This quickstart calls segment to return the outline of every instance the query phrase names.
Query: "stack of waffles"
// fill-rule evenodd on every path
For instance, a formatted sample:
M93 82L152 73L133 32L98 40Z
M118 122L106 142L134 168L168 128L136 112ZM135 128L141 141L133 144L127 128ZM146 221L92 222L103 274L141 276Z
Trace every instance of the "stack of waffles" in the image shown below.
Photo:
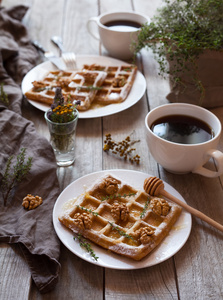
M73 207L66 210L59 216L59 221L74 232L82 235L96 244L112 251L120 255L136 260L140 260L150 253L154 248L158 246L167 235L180 215L181 211L180 207L163 199L156 197L152 197L143 191L138 190L114 176L108 174L97 180L84 194L78 197Z
M77 109L80 111L85 111L89 109L92 103L103 105L122 102L126 99L133 85L137 71L137 67L133 65L111 66L102 66L93 64L95 65L84 65L81 71L63 71L59 70L50 72L41 80L32 82L33 86L30 90L25 93L25 96L29 99L49 105L53 103L56 87L61 87L63 96L64 96L65 100L74 103L78 102Z

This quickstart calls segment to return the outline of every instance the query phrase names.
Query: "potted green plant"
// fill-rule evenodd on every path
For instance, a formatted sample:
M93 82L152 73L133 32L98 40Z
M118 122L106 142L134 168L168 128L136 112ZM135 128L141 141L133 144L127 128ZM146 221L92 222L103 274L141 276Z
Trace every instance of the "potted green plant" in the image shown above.
M136 54L143 48L151 48L155 54L159 64L160 70L160 75L169 74L171 91L166 98L171 102L184 102L196 104L208 107L223 106L223 0L164 0L165 5L159 9L149 24L145 24L139 32L137 41L133 45Z

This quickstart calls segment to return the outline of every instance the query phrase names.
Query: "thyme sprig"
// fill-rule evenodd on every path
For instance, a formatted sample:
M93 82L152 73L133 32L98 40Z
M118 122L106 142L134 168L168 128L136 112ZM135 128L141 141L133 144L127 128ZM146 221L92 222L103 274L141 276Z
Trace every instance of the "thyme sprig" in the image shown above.
M131 235L130 235L126 233L126 232L122 230L117 226L113 224L113 223L109 221L108 223L111 225L112 229L112 230L116 230L120 235L121 236L123 236L129 239L135 240L134 239Z
M124 160L129 160L129 162L139 164L140 162L140 157L137 153L134 157L131 153L136 150L136 149L132 147L134 144L140 142L140 140L131 140L130 135L128 136L123 140L119 142L114 141L112 138L110 133L105 135L104 145L103 150L107 153L110 149L113 154L118 154L119 156L124 158Z
M1 83L0 90L0 99L4 104L9 105L9 102L8 95L4 90L3 85L4 87L4 83Z
M103 201L121 198L125 198L130 197L135 195L137 194L133 192L131 193L127 193L129 194L124 193L123 195L120 194L108 195L102 198L101 201Z
M44 90L49 91L53 89L53 87L38 87L40 88L35 88L35 92L39 92L44 91Z
M98 90L102 89L102 87L92 86L77 86L77 90L85 89L86 90Z
M90 209L88 209L82 206L76 205L76 206L82 210L83 210L90 213L95 216L96 216L100 215L96 212L95 212Z
M76 237L81 247L85 249L91 256L95 261L97 261L99 257L97 257L93 249L92 248L91 244L86 241L81 234L78 234L74 236L74 240L76 240Z
M150 202L150 198L148 198L144 205L142 213L141 212L140 217L141 219L144 218L147 210Z
M25 162L26 150L26 148L22 148L20 153L17 156L17 160L15 165L13 167L12 164L14 156L10 156L7 161L5 171L2 178L0 182L0 187L3 197L4 202L4 206L6 206L7 201L12 191L16 186L19 182L21 182L24 177L28 174L31 168L32 164L32 157L28 157L27 162Z

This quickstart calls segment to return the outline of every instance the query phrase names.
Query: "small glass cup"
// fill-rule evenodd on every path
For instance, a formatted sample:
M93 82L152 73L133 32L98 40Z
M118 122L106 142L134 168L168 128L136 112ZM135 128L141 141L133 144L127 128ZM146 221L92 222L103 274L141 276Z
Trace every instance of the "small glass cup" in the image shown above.
M47 112L46 111L44 116L46 120L49 129L50 135L50 142L55 154L56 159L57 163L58 166L65 167L70 165L74 163L75 159L75 144L76 128L79 116L79 114L78 109L74 111L75 116L74 120L71 121L66 123L57 123L53 122L49 119L47 115L48 111Z

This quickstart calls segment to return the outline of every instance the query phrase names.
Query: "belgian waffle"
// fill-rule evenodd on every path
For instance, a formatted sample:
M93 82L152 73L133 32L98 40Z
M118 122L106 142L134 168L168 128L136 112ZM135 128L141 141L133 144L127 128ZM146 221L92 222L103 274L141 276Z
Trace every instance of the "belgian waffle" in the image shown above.
M167 235L178 218L181 212L180 207L163 199L155 197L151 197L143 191L138 190L117 178L115 178L109 174L99 179L83 194L79 196L73 206L62 213L59 217L59 221L74 232L79 234L99 245L116 253L136 260L140 260L151 252Z
M70 101L75 103L78 99L81 103L77 105L77 110L86 110L90 107L92 102L94 99L98 89L101 85L106 77L107 73L100 71L74 71L76 72L63 71L57 70L59 71L51 71L43 80L39 81L34 81L32 89L25 93L25 95L28 99L40 102L51 105L54 99L56 87L61 87L63 95L66 101Z
M123 102L127 97L133 85L137 71L137 67L133 65L109 66L105 66L94 64L90 65L84 65L83 70L99 71L103 71L107 73L107 75L103 83L95 96L94 103L97 103L101 105L105 105L115 103Z
M25 95L28 99L50 105L52 104L54 99L56 87L61 87L63 92L65 86L66 88L71 81L71 79L74 75L75 74L72 72L66 71L62 71L58 70L59 71L52 71L47 74L42 80L32 82L33 86L30 90L25 93Z

